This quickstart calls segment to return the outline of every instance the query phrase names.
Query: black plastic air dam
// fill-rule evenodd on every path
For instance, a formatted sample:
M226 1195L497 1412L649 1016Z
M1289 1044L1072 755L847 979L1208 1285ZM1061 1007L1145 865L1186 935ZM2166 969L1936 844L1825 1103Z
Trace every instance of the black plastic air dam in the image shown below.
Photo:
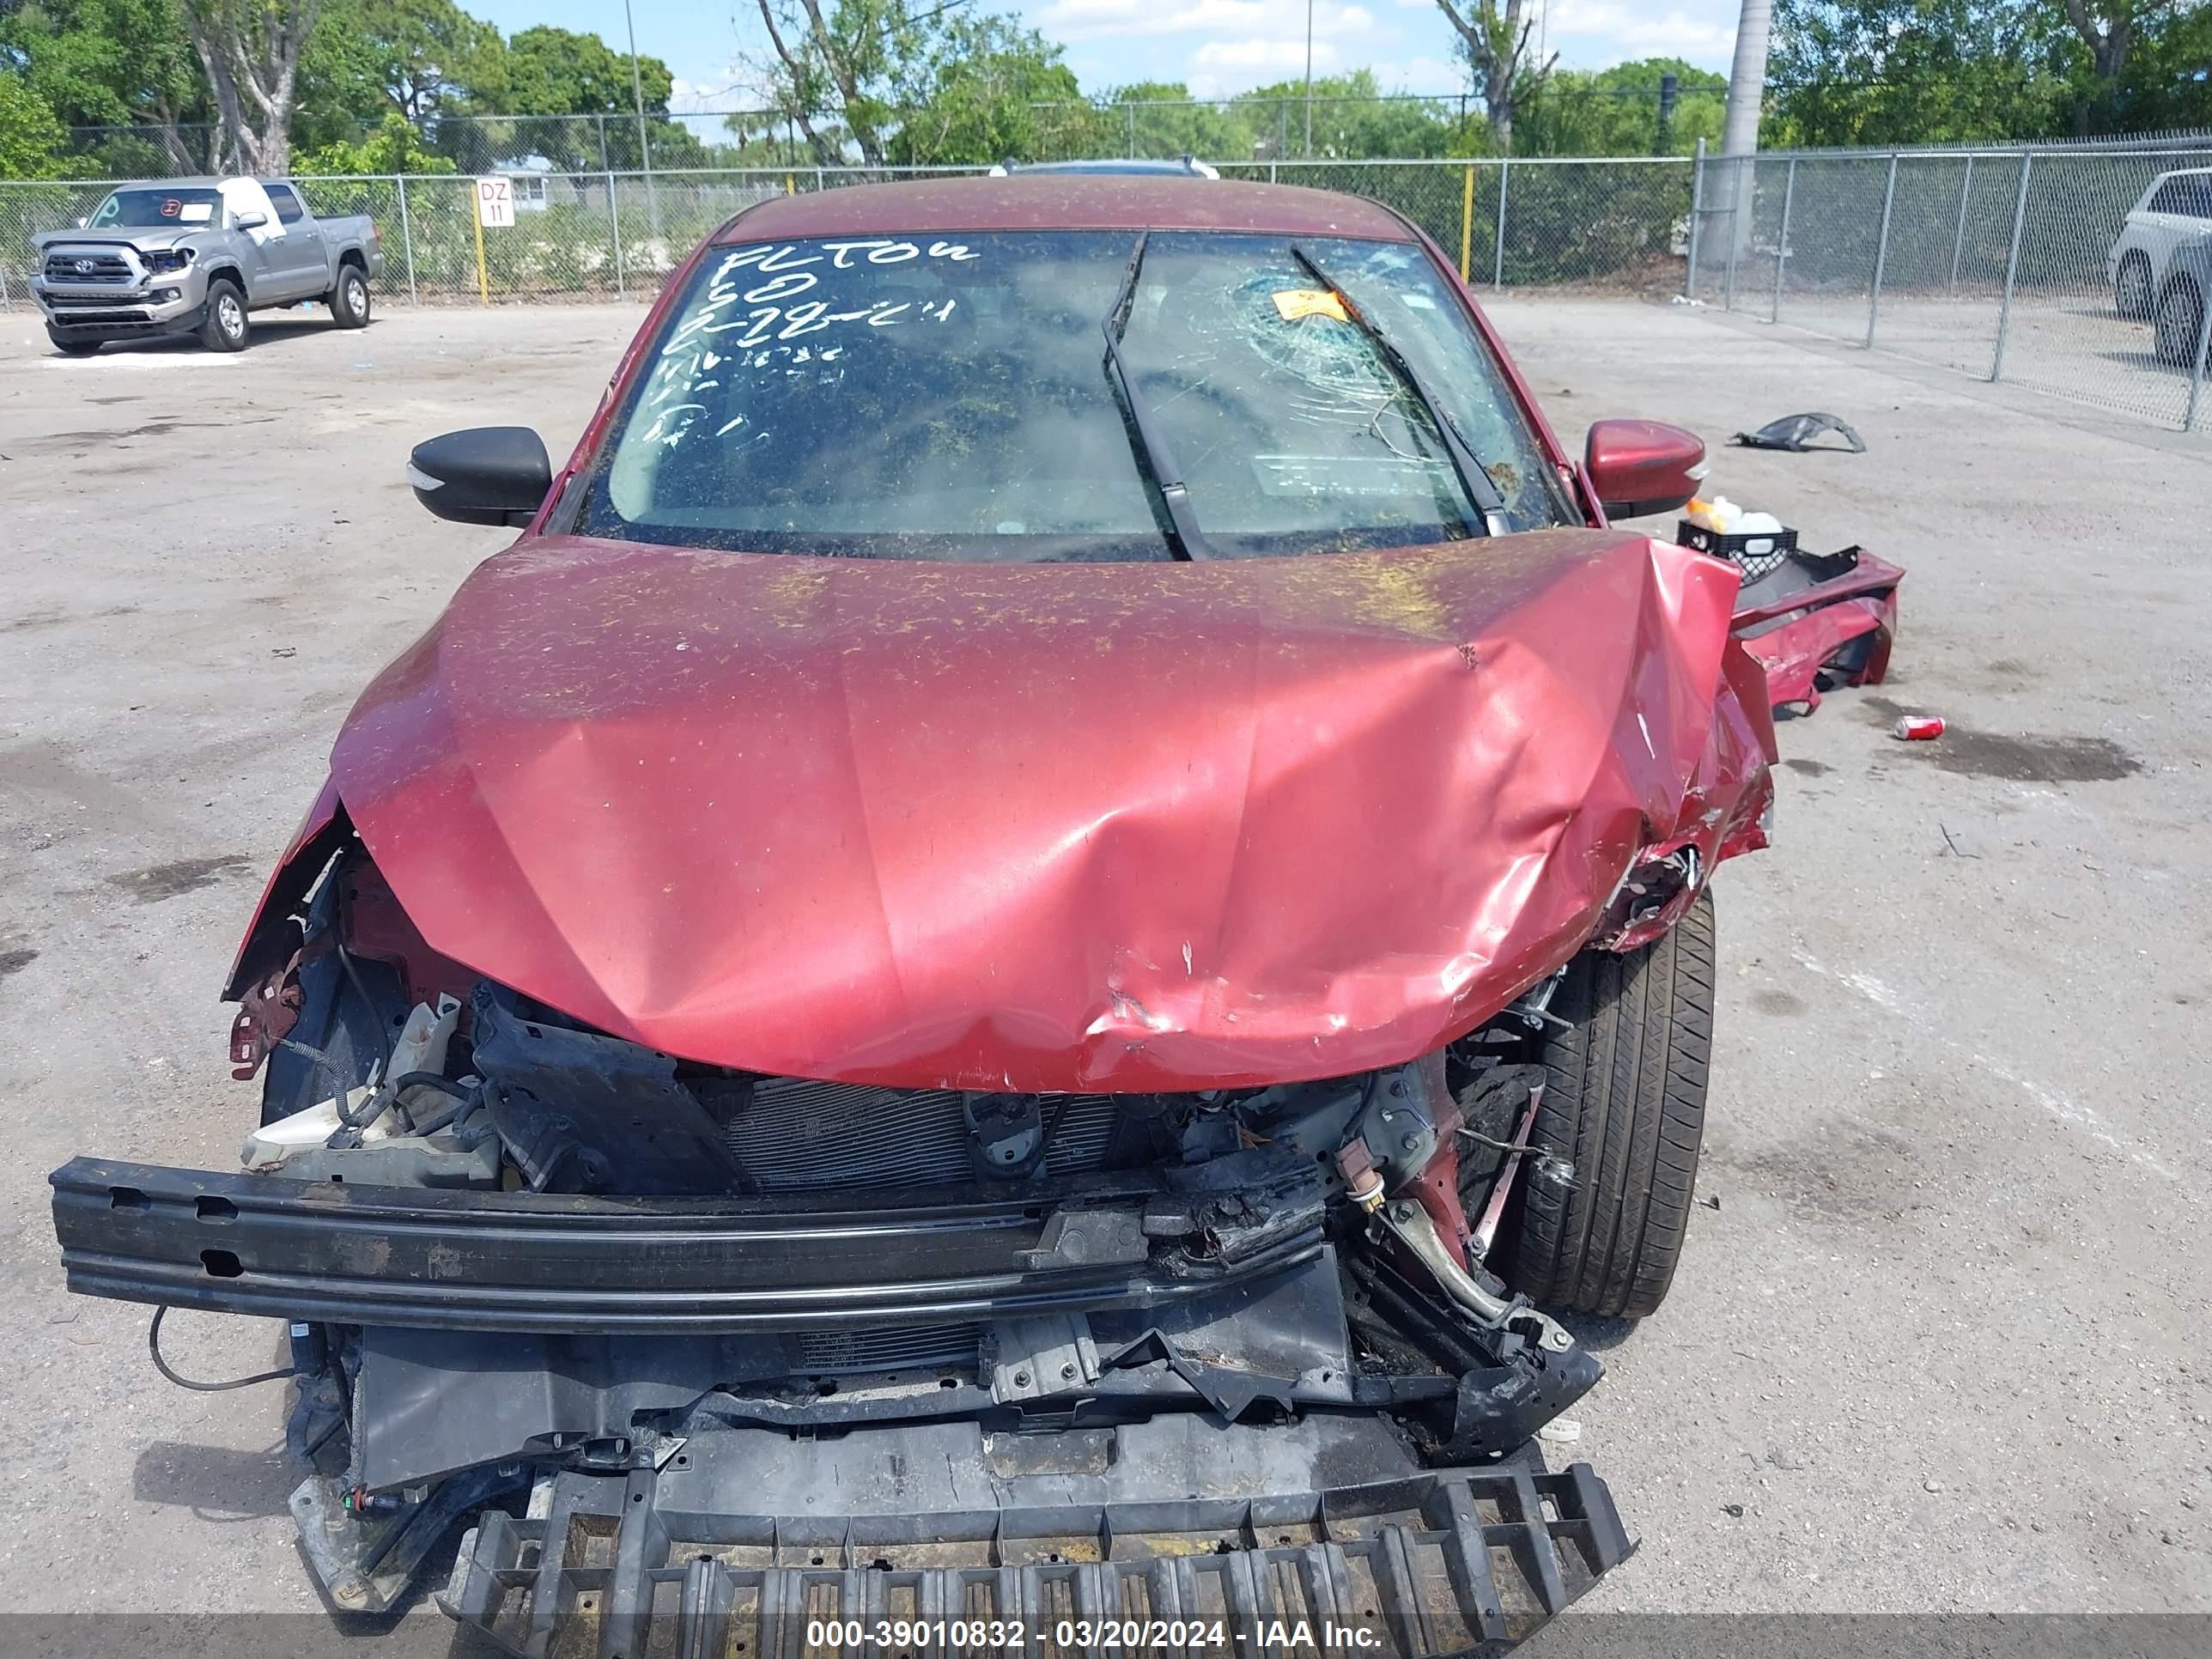
M1421 1469L1378 1419L1316 1414L1292 1425L1257 1429L1180 1413L1108 1431L994 1435L957 1423L864 1431L823 1443L763 1431L709 1433L670 1443L628 1471L556 1475L525 1520L489 1510L466 1537L441 1605L515 1656L696 1654L759 1659L814 1653L1055 1655L1154 1651L1242 1659L1330 1651L1412 1656L1494 1653L1529 1635L1632 1549L1606 1486L1585 1463L1547 1474L1534 1449L1488 1468Z
M1322 1249L1319 1180L1301 1175L1255 1199L1170 1189L1153 1171L1085 1178L1049 1193L869 1194L865 1208L843 1197L646 1199L361 1187L79 1158L52 1174L54 1224L70 1291L121 1300L292 1319L417 1328L604 1334L748 1332L1166 1305L1299 1264Z

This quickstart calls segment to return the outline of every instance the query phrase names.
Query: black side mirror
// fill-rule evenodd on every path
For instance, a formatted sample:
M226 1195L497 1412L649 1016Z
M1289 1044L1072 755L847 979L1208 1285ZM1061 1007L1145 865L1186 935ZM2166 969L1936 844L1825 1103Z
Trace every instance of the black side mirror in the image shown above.
M459 523L519 527L530 524L551 487L550 464L543 441L533 430L518 426L466 429L443 434L416 446L410 453L406 472L418 501L435 516Z

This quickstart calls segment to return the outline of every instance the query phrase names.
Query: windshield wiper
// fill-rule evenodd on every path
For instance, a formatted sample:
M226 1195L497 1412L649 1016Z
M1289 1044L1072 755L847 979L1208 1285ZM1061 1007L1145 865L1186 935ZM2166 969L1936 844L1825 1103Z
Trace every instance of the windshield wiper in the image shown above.
M1121 338L1135 293L1149 237L1149 231L1139 236L1116 297L1101 323L1105 343L1105 362L1128 411L1137 442L1138 459L1160 494L1169 518L1176 555L1186 561L1211 557L1212 552L1193 514L1182 473L1166 442L1137 392L1121 352Z
M1442 405L1430 392L1411 364L1343 288L1301 246L1294 243L1290 249L1292 257L1339 302L1353 325L1361 330L1405 386L1442 437L1450 465L1469 501L1481 515L1487 535L1497 537L1510 533L1503 495Z

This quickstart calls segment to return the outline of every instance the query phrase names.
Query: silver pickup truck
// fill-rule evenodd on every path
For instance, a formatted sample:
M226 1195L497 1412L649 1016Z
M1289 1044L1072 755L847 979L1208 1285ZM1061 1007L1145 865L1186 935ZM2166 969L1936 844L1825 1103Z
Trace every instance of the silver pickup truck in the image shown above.
M246 343L250 312L313 300L327 303L339 327L362 328L370 318L370 284L384 270L384 258L374 221L365 216L317 220L290 182L232 177L173 179L119 185L76 229L42 234L32 240L41 258L31 284L54 346L66 355L90 354L106 342L194 332L210 350L237 351Z

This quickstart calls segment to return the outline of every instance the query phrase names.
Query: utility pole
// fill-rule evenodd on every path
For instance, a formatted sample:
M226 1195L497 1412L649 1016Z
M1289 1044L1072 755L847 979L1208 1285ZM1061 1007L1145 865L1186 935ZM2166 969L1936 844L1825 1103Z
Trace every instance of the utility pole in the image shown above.
M1741 0L1724 120L1722 154L1729 172L1725 210L1730 216L1730 247L1739 253L1748 246L1754 190L1752 159L1757 152L1769 47L1771 16L1771 0Z
M1307 0L1305 67L1304 88L1304 155L1310 160L1312 154L1312 80L1314 0Z
M1662 73L1659 88L1656 124L1656 136L1653 153L1657 155L1667 155L1671 150L1671 131L1678 97L1679 78L1672 70Z
M641 82L630 0L623 0L632 67L635 106L641 145L641 161L648 196L648 214L653 236L657 241L661 233L657 208L657 197L652 176L647 132L641 90Z

